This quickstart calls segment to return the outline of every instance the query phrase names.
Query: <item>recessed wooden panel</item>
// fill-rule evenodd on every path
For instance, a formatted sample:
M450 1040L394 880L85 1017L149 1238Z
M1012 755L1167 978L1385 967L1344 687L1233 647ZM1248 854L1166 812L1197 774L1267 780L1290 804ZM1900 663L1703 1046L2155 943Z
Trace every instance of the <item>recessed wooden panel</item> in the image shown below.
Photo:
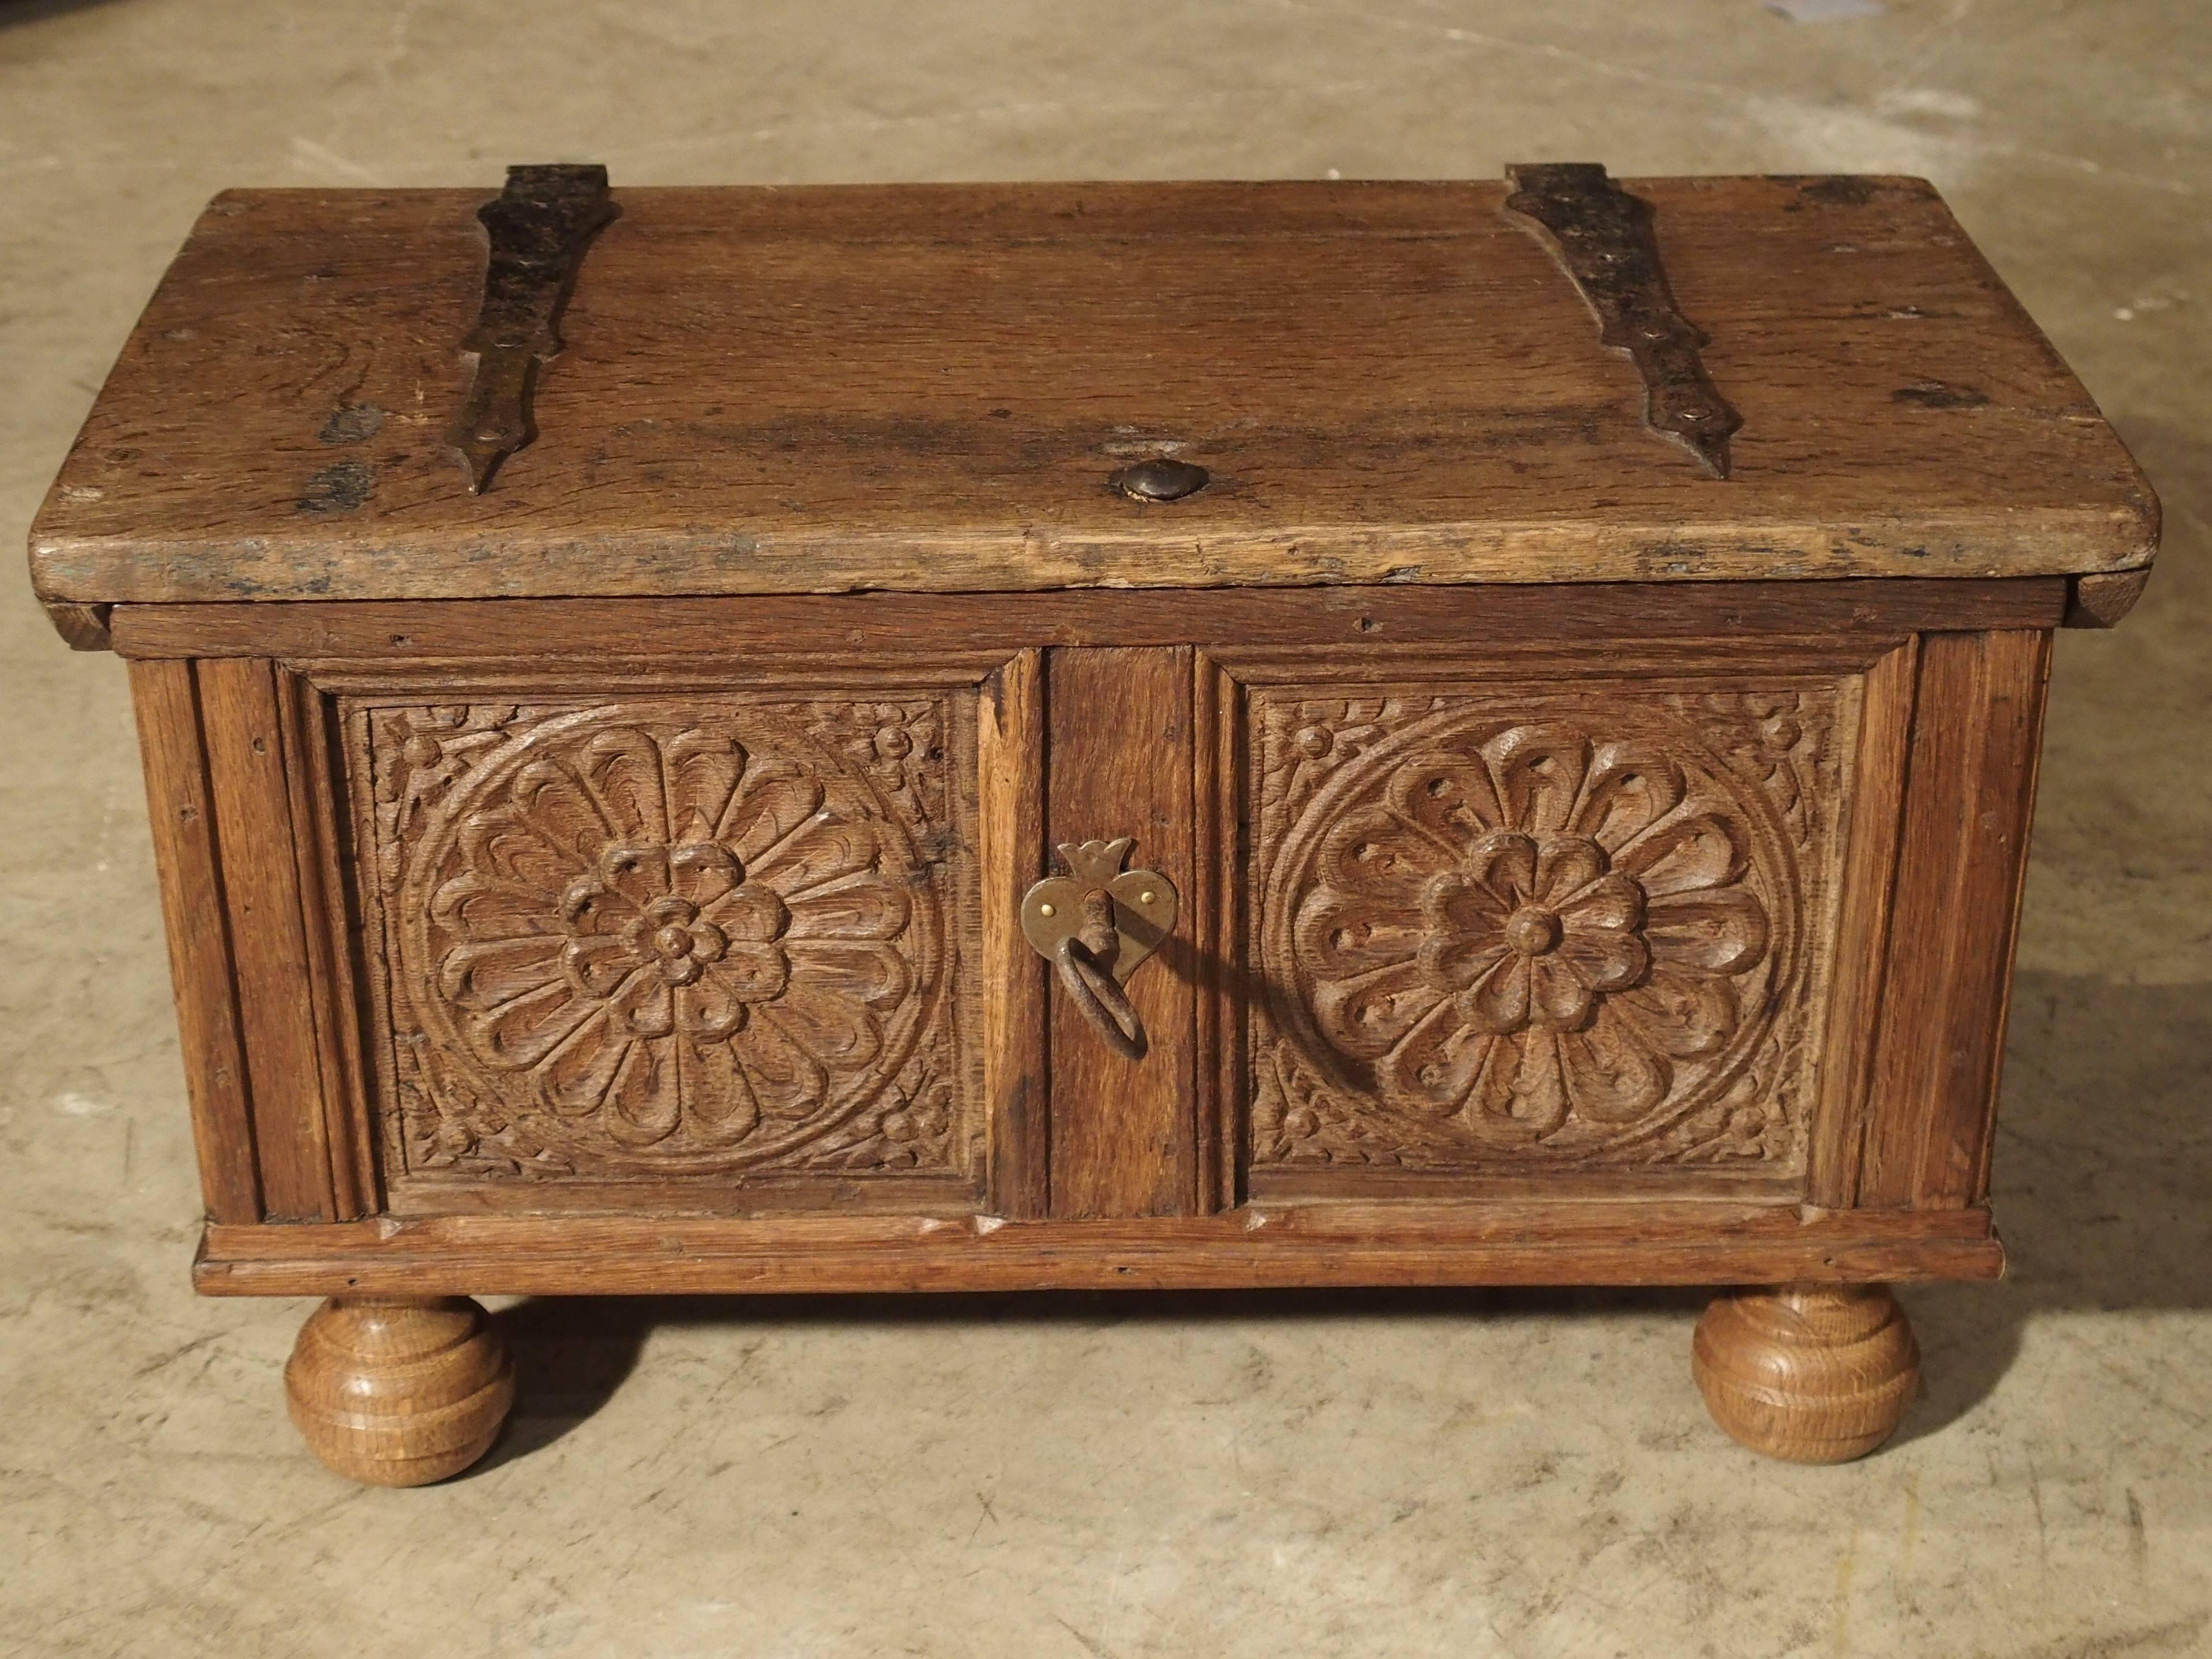
M973 991L975 701L972 689L884 687L860 695L708 694L348 706L355 789L364 792L362 872L388 1034L383 1111L387 1174L400 1208L441 1203L424 1188L474 1187L465 1206L573 1207L577 1194L533 1199L532 1189L601 1182L610 1205L783 1207L839 1200L807 1180L872 1182L857 1208L899 1204L882 1184L905 1180L920 1204L956 1203L978 1180L987 1137Z
M1286 679L1245 687L1247 1095L1243 1154L1252 1196L1560 1189L1576 1179L1686 1191L1754 1186L1784 1196L1802 1194L1821 1085L1820 1054L1836 957L1842 860L1864 676L1774 672L1754 678L1504 679L1423 661L1421 679L1395 678L1388 659L1370 662L1367 684Z

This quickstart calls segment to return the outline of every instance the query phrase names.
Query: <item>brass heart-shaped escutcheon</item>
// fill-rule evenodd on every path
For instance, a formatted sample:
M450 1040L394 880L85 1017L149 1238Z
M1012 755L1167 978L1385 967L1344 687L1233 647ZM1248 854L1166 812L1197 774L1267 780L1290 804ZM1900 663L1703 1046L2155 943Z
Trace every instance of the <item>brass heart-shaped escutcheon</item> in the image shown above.
M1141 1020L1121 988L1138 967L1158 950L1174 928L1180 898L1173 884L1156 870L1123 870L1135 840L1123 836L1113 841L1062 844L1057 850L1066 873L1040 879L1024 894L1020 912L1023 933L1037 953L1054 963L1063 987L1084 1017L1116 1052L1131 1060L1141 1059L1149 1046Z

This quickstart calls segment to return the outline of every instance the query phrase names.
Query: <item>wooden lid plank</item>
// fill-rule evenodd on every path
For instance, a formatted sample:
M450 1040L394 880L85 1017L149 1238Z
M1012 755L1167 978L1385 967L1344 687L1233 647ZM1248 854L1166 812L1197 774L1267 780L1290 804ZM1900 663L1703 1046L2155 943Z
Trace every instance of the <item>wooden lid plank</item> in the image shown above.
M471 380L462 348L483 278L483 191L249 191L219 197L203 216L125 347L32 532L33 580L44 599L70 604L1150 586L2045 575L2140 568L2156 546L2156 500L2093 403L1926 185L1911 179L1774 178L1622 181L1652 204L1667 276L1718 390L1742 416L1725 481L1644 428L1642 384L1538 237L1504 208L1504 184L1338 183L615 188L623 215L592 243L535 391L536 436L477 497L447 437ZM1130 501L1109 478L1152 455L1195 462L1211 482L1174 502Z

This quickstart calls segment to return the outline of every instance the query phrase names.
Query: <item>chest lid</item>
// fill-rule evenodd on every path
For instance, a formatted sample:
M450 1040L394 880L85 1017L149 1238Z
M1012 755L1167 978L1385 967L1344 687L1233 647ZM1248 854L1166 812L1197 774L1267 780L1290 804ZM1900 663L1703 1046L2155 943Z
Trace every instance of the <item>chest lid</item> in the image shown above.
M583 169L521 170L496 209L479 190L240 191L216 198L197 225L123 351L32 532L34 583L54 604L1273 585L2051 575L2145 565L2158 534L2155 498L2093 403L1924 182L1856 176L1607 180L1599 169L1540 167L1502 183L1308 183L615 188L610 203Z

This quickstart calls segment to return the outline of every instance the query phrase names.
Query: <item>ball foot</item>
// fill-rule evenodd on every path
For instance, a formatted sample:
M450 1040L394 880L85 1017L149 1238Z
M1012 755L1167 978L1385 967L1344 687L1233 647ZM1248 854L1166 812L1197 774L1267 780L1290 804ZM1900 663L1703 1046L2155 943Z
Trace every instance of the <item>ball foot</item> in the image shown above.
M514 1380L507 1356L481 1306L467 1297L359 1297L329 1298L305 1321L284 1375L290 1418L322 1462L340 1474L369 1484L392 1486L420 1486L447 1478L476 1462L489 1448L514 1401Z
M1786 1461L1808 1463L1840 1463L1867 1454L1890 1437L1916 1390L1919 1358L1917 1342L1903 1311L1885 1287L1801 1285L1730 1293L1717 1297L1699 1321L1692 1343L1692 1373L1714 1419L1733 1438L1753 1449Z

